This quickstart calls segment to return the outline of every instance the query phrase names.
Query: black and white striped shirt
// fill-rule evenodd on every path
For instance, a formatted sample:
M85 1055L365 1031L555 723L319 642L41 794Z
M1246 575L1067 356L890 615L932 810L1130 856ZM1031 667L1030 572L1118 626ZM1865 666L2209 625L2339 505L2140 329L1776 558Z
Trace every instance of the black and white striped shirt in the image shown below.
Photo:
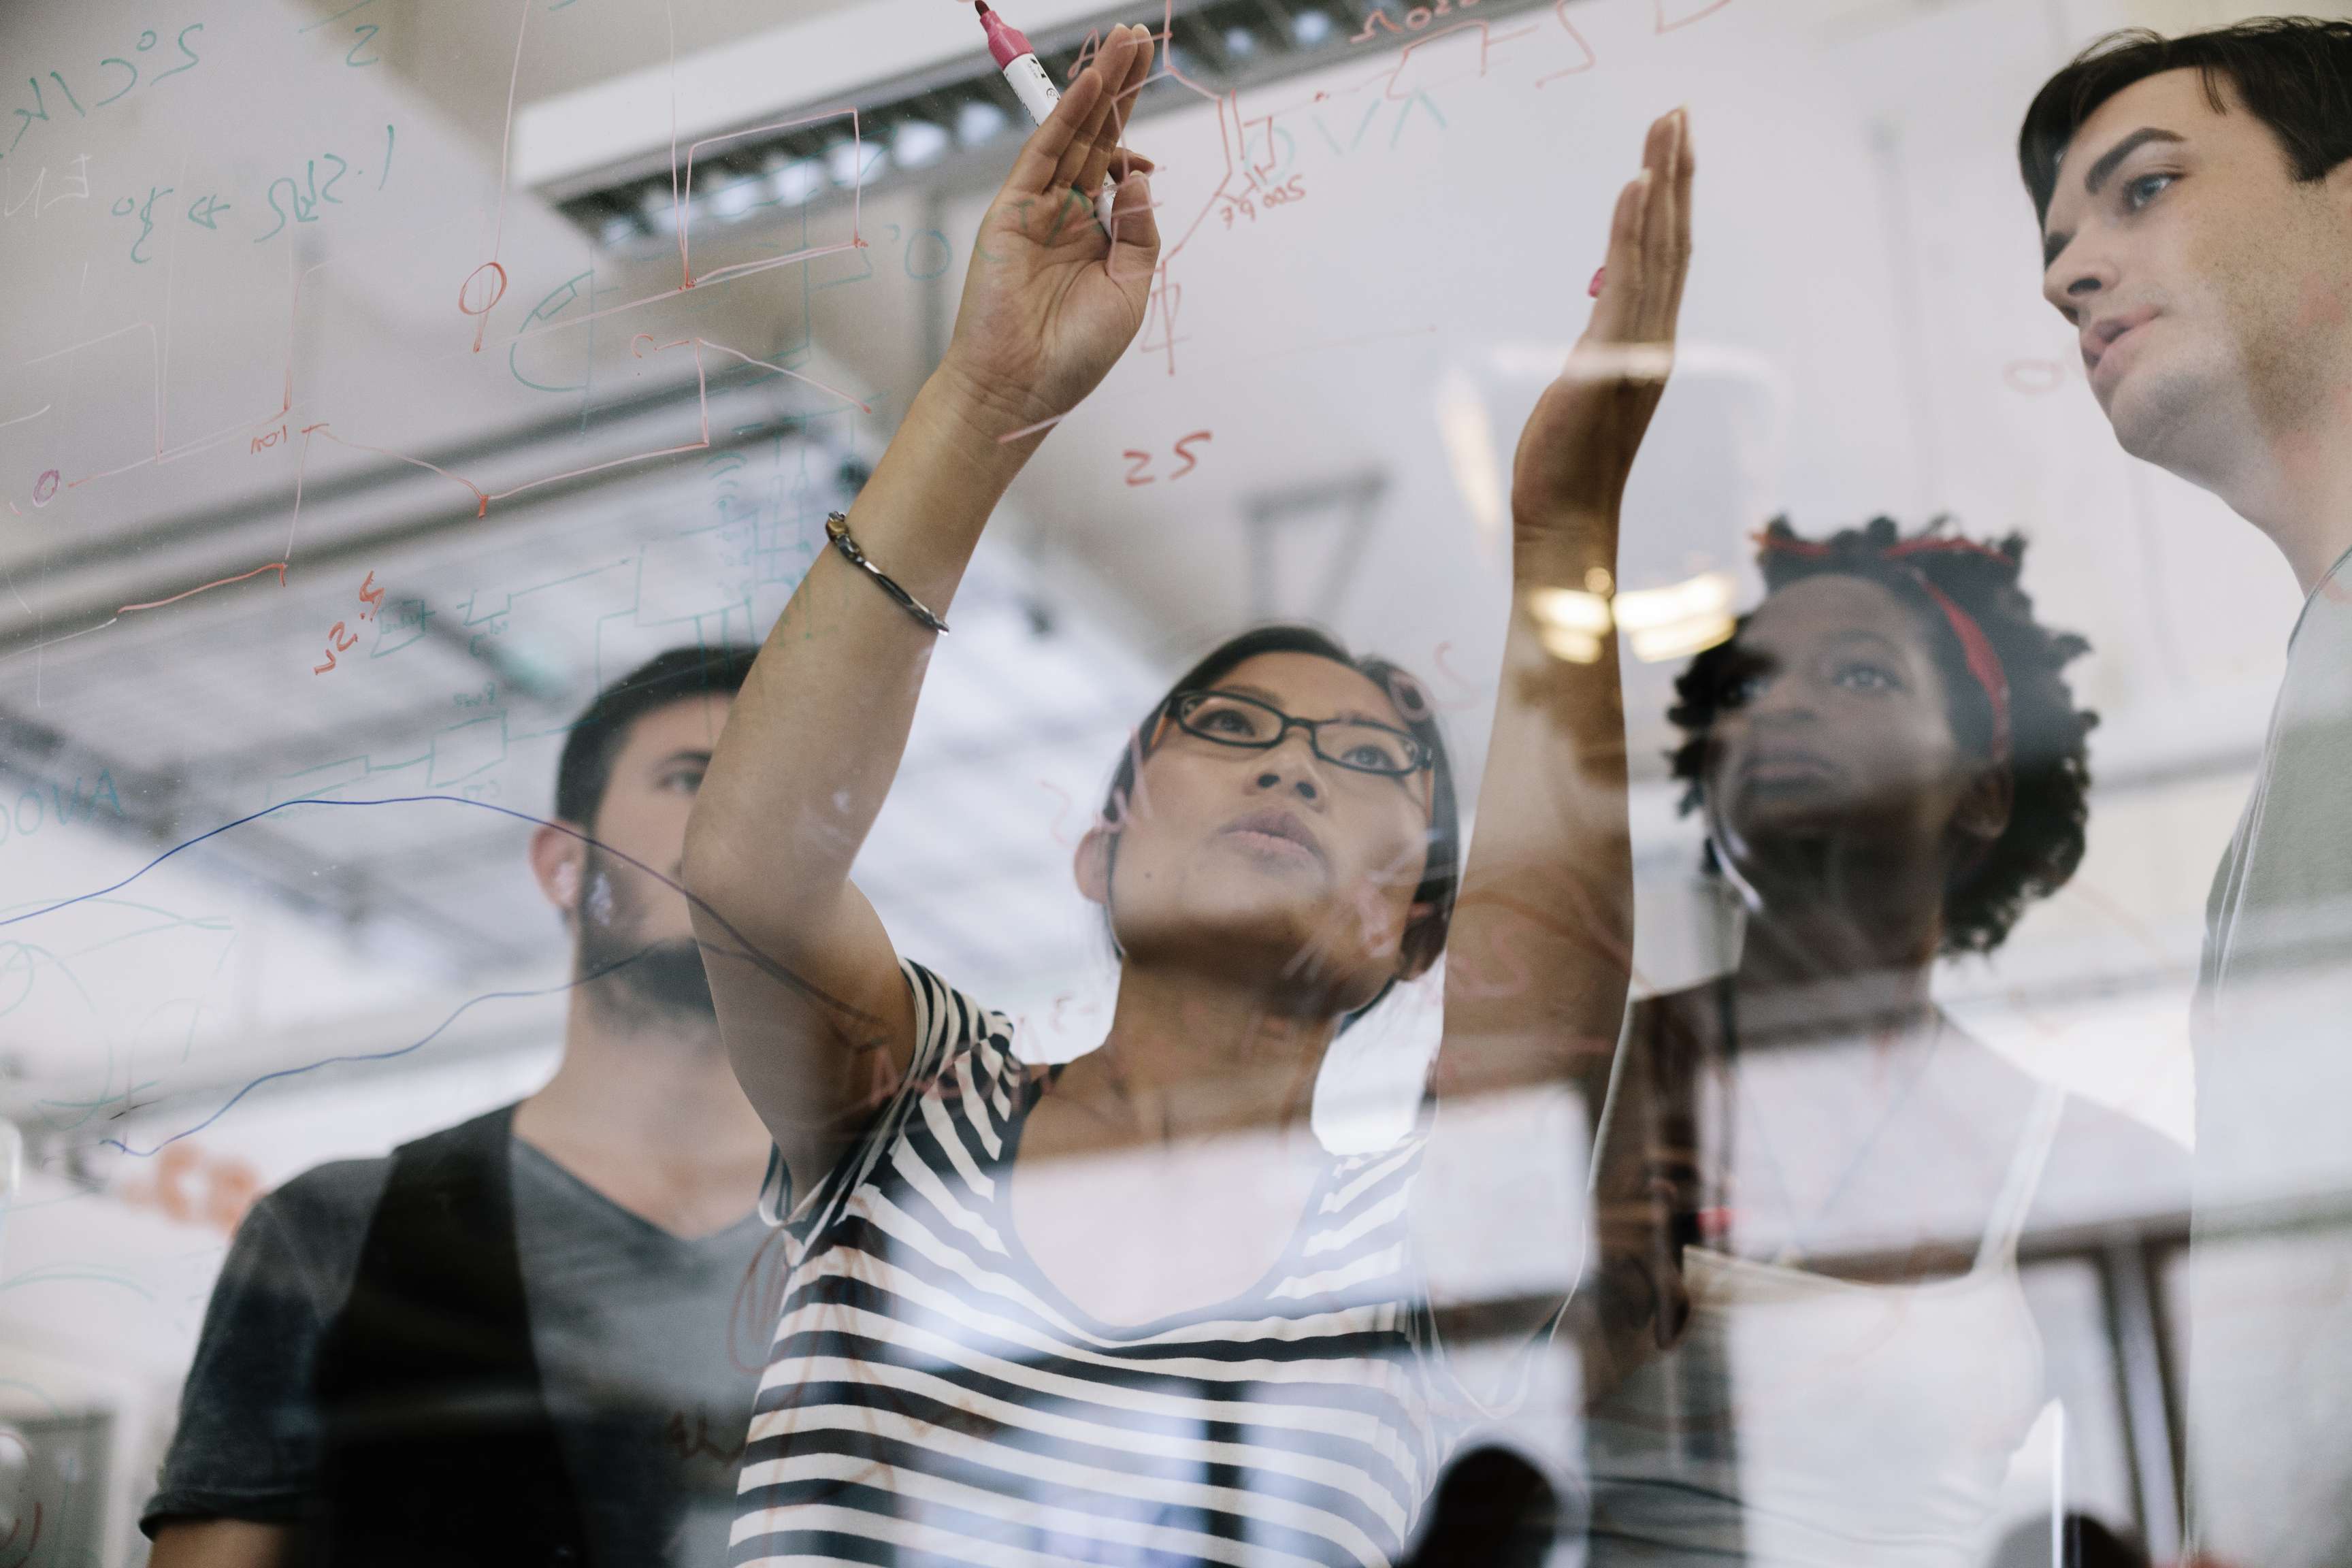
M1043 1092L1043 1079L1013 1056L1011 1023L908 963L919 1042L906 1087L787 1227L794 1262L749 1436L730 1561L740 1568L823 1563L1034 1568L1065 1564L1390 1564L1400 1557L1439 1457L1425 1380L1426 1315L1416 1305L1404 1218L1420 1142L1330 1161L1281 1263L1251 1292L1219 1306L1129 1329L1099 1323L1062 1298L1024 1252L1010 1217L1008 1183L1022 1123Z

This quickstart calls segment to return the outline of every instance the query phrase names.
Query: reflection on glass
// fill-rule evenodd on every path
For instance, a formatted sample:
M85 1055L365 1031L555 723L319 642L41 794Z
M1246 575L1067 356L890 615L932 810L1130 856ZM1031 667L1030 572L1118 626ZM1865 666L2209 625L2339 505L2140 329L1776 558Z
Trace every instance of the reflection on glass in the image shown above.
M1706 864L1746 916L1716 978L1636 1005L1600 1133L1604 1279L1664 1303L1659 1349L1601 1391L1591 1419L1594 1562L1970 1563L1984 1550L2008 1470L2052 1394L2016 1257L2055 1146L2071 1142L2098 1162L2136 1154L2148 1181L2176 1163L2160 1141L2019 1070L1956 1026L1930 998L1930 965L1943 953L1997 951L2029 902L2063 886L2084 851L2088 714L2077 710L2060 674L2086 645L2039 625L2018 582L2023 542L1899 532L1886 519L1818 540L1777 522L1759 537L1766 597L1679 678L1675 772L1706 830ZM1643 1198L1670 1193L1674 1215L1660 1247L1640 1249ZM1617 1205L1637 1223L1607 1247Z
M1031 216L1121 165L1119 95L1146 79L1154 46L1142 29L1115 29L999 192L949 351L868 481L772 633L721 738L690 834L685 867L729 1049L779 1145L769 1201L793 1263L744 1461L739 1559L902 1554L940 1561L1397 1563L1474 1399L1452 1382L1412 1235L1418 1173L1465 1131L1445 1108L1474 1094L1559 1084L1605 1056L1623 1005L1631 892L1616 660L1554 658L1529 604L1552 583L1613 581L1619 498L1669 368L1686 260L1693 163L1683 113L1658 119L1611 217L1609 271L1580 347L1528 421L1513 489L1516 579L1475 848L1465 856L1453 765L1424 681L1305 626L1265 626L1215 647L1141 718L1074 860L1078 891L1102 910L1119 963L1114 1015L1093 1049L1051 1069L1023 1061L1014 1023L898 950L850 873L898 769L941 618L1000 495L1058 415L1035 391L1010 406L976 389L1014 384L1071 400L1090 392L1141 327L1150 275L1121 265L1116 233ZM1341 1028L1433 968L1451 940L1457 952L1429 1107L1413 1134L1369 1152L1335 1156L1314 1133L1312 1090ZM1144 173L1126 174L1110 223L1148 253L1160 243ZM1572 1316L1554 1299L1519 1330L1530 1339ZM1576 1313L1583 1337L1640 1330Z
M2155 1563L2289 1568L2350 1559L2352 1279L2352 25L2168 1L1189 0L1102 13L1006 0L1065 97L1045 127L1018 107L971 5L125 4L0 7L0 1565L967 1563Z
M2341 782L2352 752L2352 623L2342 573L2352 550L2352 467L2343 439L2352 411L2342 396L2352 358L2340 303L2352 296L2352 211L2337 199L2352 153L2352 23L2262 17L2179 39L2127 35L2077 59L2043 87L2025 117L2019 156L2043 228L2044 295L2078 333L2084 374L2122 448L2215 494L2277 546L2303 597L2250 796L2211 886L2196 1001L2198 1230L2187 1291L2191 1544L2225 1561L2288 1564L2335 1561L2348 1543L2340 1503L2352 1465L2335 1422L2308 1400L2309 1377L2352 1347L2352 1300L2338 1287L2249 1297L2240 1233L2341 1215L2341 1140L2317 1127L2342 1120L2344 1020L2352 1011L2352 845ZM2254 1449L2278 1457L2261 1507L2222 1480ZM2305 1360L2292 1373L2258 1345L2294 1343Z
M733 1346L766 1236L751 1209L765 1142L726 1068L706 975L672 877L713 738L751 664L747 652L688 648L668 651L611 684L571 723L557 770L553 819L536 826L527 868L572 939L572 977L561 1066L536 1094L370 1158L320 1164L263 1197L244 1217L205 1312L175 1435L142 1517L161 1563L310 1552L337 1563L544 1561L705 1563L722 1552L750 1390Z

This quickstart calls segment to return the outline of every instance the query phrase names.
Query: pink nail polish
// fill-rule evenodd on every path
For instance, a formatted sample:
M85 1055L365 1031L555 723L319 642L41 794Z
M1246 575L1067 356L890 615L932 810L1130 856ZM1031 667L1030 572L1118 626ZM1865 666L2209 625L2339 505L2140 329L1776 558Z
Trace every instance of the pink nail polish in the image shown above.
M1588 297L1597 299L1602 290L1605 276L1605 266L1595 270L1588 288Z

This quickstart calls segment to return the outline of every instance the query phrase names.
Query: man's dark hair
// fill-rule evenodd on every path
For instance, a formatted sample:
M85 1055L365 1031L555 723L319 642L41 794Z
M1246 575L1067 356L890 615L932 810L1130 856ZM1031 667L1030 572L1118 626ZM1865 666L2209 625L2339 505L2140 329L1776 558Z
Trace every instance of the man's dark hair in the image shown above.
M754 648L725 644L716 647L677 647L664 652L602 689L572 727L560 760L554 805L557 818L592 828L616 759L635 724L647 714L672 704L707 695L732 696L743 686L758 651Z
M2044 220L2058 181L2061 158L2081 126L2107 99L2137 81L2166 71L2192 68L2200 72L2208 101L2218 113L2227 108L2221 87L2226 79L2250 112L2270 129L2283 148L2297 182L2318 181L2352 155L2352 22L2291 16L2261 18L2168 39L2145 27L2116 31L2095 41L2044 84L2027 110L2019 137L2019 166L2041 222Z
M1357 670L1386 692L1405 725L1431 757L1432 810L1425 865L1412 901L1431 905L1433 913L1414 922L1402 938L1403 953L1417 963L1433 963L1444 948L1459 881L1461 846L1458 805L1451 763L1433 706L1421 682L1399 666L1375 656L1355 656L1328 634L1305 625L1274 624L1248 630L1219 645L1182 675L1144 719L1111 780L1103 809L1104 821L1122 824L1134 792L1138 760L1153 747L1163 716L1177 695L1211 687L1249 658L1270 653L1296 653L1324 658Z
M1989 952L2000 945L2028 902L2051 893L2071 878L2084 853L2087 816L2087 734L2098 721L2095 713L2076 709L2062 675L2064 665L2089 649L2084 637L2042 627L2019 582L2026 542L2018 534L1973 545L1959 540L1889 556L1903 541L1893 520L1882 517L1822 541L1803 541L1782 518L1769 525L1758 557L1769 596L1795 583L1826 574L1854 575L1879 584L1915 608L1938 668L1956 738L1973 754L1992 755L1995 726L1991 699L1970 668L1958 635L1927 590L1931 585L1976 623L1999 660L2009 689L2013 796L2009 825L1984 857L1946 890L1942 951ZM1668 714L1687 738L1671 755L1673 775L1686 784L1680 808L1686 813L1701 805L1711 728L1727 695L1753 666L1738 641L1749 617L1741 616L1730 639L1697 656L1676 680L1677 703ZM1916 539L1933 539L1943 521L1939 519Z

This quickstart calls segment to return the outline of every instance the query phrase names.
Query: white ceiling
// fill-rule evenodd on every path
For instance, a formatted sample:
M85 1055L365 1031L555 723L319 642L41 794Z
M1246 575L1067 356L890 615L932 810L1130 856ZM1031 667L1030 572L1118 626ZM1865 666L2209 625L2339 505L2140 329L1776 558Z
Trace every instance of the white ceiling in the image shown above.
M364 9L350 11L348 21L321 27L340 39L352 37L352 28L372 22L381 29L368 42L406 82L481 149L496 149L504 130L507 84L513 76L518 101L527 103L611 79L666 59L673 43L681 57L703 53L786 25L851 7L856 0L671 0L665 5L576 0L566 5L532 7L534 45L517 73L514 45L524 21L520 6L471 0L372 0ZM303 0L320 19L344 12L350 0Z

